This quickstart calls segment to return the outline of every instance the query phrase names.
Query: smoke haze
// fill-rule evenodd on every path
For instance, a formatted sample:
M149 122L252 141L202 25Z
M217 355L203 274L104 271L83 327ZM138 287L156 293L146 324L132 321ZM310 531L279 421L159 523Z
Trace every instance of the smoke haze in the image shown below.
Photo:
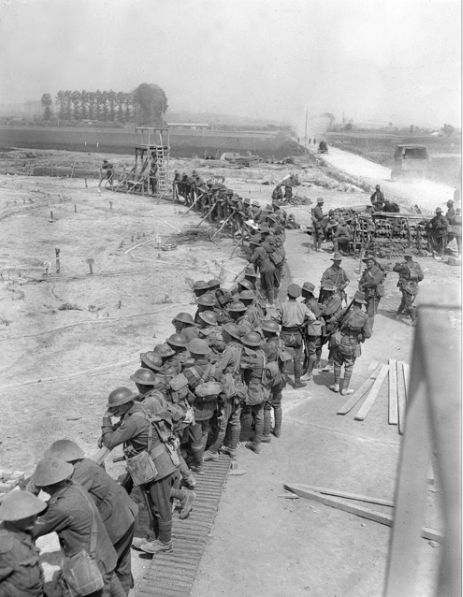
M343 117L357 121L375 120L400 125L442 126L446 122L460 127L461 59L460 4L457 0L78 0L0 0L0 103L20 103L26 100L39 100L44 92L55 96L59 89L130 91L142 82L157 83L165 90L171 110L222 113L287 121L302 128L307 108L310 115L331 111L339 122Z

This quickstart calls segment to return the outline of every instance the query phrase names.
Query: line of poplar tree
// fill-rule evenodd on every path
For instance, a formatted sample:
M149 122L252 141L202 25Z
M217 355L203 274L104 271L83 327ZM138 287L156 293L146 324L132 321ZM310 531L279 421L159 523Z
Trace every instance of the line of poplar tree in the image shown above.
M81 91L61 90L57 92L54 102L52 97L49 93L43 94L41 102L44 109L43 116L45 120L50 120L52 113L53 102L56 114L61 120L75 121L89 120L124 123L129 122L137 122L137 124L154 124L162 119L168 107L167 98L164 91L158 85L142 83L133 92L99 91Z

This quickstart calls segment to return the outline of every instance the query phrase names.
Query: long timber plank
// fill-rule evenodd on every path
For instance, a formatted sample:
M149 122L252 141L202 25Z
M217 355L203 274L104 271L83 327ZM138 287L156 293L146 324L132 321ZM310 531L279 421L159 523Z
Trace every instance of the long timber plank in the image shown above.
M137 590L140 597L188 597L191 593L203 552L206 546L207 540L214 521L223 488L230 466L230 459L227 455L221 454L218 462L207 462L204 467L204 475L196 476L197 484L194 491L197 496L191 513L187 519L179 520L178 513L174 513L173 526L172 532L174 552L170 554L158 554L152 557L150 566Z

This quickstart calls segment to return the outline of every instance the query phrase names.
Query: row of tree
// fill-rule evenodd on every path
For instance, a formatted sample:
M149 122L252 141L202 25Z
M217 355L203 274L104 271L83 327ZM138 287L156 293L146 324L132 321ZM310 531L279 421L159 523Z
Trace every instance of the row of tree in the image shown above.
M168 107L166 94L160 86L153 84L141 83L133 92L99 91L84 91L59 90L54 101L50 93L43 94L41 101L43 108L43 116L45 120L51 120L53 112L60 120L75 121L90 120L108 122L116 122L120 123L135 122L141 125L154 125L160 123Z

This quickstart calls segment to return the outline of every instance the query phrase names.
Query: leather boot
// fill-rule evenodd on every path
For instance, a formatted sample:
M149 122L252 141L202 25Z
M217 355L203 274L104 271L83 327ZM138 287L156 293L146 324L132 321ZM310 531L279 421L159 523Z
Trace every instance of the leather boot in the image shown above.
M240 436L243 440L247 440L252 439L253 435L252 426L252 415L250 411L243 410L241 418L241 427Z
M268 303L269 305L273 305L274 303L275 295L275 291L273 290L269 290L267 293Z
M315 354L311 354L309 357L309 361L308 368L306 374L300 379L303 381L311 381L313 378L313 371L317 358Z
M204 449L202 444L194 444L191 446L191 450L193 461L190 465L190 469L195 473L200 475L204 474L203 457Z
M266 443L270 443L271 439L271 434L270 436L271 428L271 410L264 410L264 419L263 436L262 434L261 442Z
M272 433L275 437L279 438L281 434L282 420L282 408L280 407L281 408L276 408L274 411L275 424Z

